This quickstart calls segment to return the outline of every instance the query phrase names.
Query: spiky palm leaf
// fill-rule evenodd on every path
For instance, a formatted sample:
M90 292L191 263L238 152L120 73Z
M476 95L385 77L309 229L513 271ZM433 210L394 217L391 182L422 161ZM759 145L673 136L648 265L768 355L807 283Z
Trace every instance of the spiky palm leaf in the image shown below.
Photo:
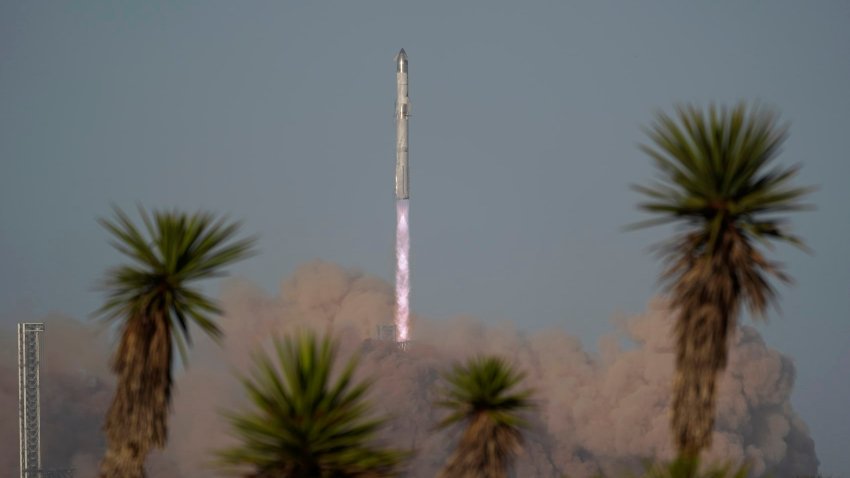
M200 280L222 275L222 268L250 254L255 239L233 240L240 226L207 213L187 214L179 212L155 211L152 216L139 207L144 230L138 228L122 210L115 208L113 219L99 219L100 224L112 235L112 245L133 262L109 270L103 284L109 297L96 314L108 321L120 321L120 340L111 365L118 378L116 394L107 414L105 428L109 447L100 468L103 478L134 478L144 476L144 460L152 447L163 448L167 439L167 418L172 388L173 345L177 346L185 362L187 345L191 345L189 323L193 322L209 335L217 339L222 334L213 319L221 312L216 304L192 285Z
M647 132L653 146L641 145L641 149L652 158L660 174L659 179L648 186L634 186L649 199L638 206L657 217L638 226L678 222L682 231L659 249L666 263L661 279L670 292L672 302L679 315L675 326L677 371L674 383L672 429L679 452L692 458L709 445L713 425L716 378L726 365L729 339L735 328L739 308L746 303L753 316L762 317L768 305L775 302L775 291L770 282L771 277L787 283L790 279L781 270L780 265L765 258L757 243L768 245L774 240L805 247L800 239L789 233L785 220L776 214L805 209L800 199L812 189L789 185L799 169L772 164L787 136L787 126L778 124L776 113L756 107L749 109L741 102L730 110L710 107L706 113L693 106L679 106L675 119L661 112Z
M530 390L515 390L525 376L499 357L478 357L470 360L465 364L457 364L445 376L446 385L442 392L442 398L437 405L448 410L448 416L438 424L442 429L462 422L466 425L456 449L439 476L447 478L501 478L506 476L509 467L522 442L522 429L528 425L521 413L532 408Z
M370 381L355 381L354 374L357 364L356 358L350 359L339 374L334 371L337 345L327 337L320 341L313 333L305 333L274 342L275 354L273 358L260 355L255 357L255 366L251 377L241 379L253 407L251 411L226 415L241 445L218 452L220 466L234 471L250 469L248 477L267 478L376 478L398 476L408 452L380 447L372 443L387 419L375 416L366 395L371 385Z

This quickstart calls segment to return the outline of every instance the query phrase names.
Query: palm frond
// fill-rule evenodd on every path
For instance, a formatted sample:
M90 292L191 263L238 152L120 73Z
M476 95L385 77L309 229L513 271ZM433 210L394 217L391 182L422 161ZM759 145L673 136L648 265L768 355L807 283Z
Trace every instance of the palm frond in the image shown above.
M685 247L664 248L665 254L672 254L669 262L680 265L698 254L715 254L727 235L739 241L768 245L773 241L786 242L806 250L803 240L790 232L785 222L768 216L811 208L801 201L815 189L788 185L799 173L799 165L785 167L772 165L788 135L788 124L779 124L777 114L757 104L750 109L742 102L729 109L710 105L706 112L693 105L677 105L675 118L659 112L652 127L646 130L654 146L640 146L654 162L661 178L646 185L637 185L632 188L648 199L637 206L655 217L627 226L631 229L671 223L681 223L687 231L699 231L703 241L689 249ZM762 282L759 275L746 273L740 279L752 278L758 283ZM675 280L677 274L668 272L663 277ZM777 277L780 271L774 268L770 273ZM683 271L678 265L672 271ZM755 251L754 245L744 249Z

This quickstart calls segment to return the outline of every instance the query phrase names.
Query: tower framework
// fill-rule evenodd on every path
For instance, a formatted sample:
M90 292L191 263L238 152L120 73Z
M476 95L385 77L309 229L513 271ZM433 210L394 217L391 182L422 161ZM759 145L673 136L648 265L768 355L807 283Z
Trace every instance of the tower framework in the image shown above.
M40 386L40 365L43 342L44 323L19 323L17 327L18 353L19 417L19 441L21 478L40 478L41 470L41 454L40 437L41 433Z
M410 346L411 341L397 341L397 326L390 324L379 324L377 327L377 339L380 341L395 342L400 350L408 350Z
M44 323L18 323L17 328L18 354L19 432L20 478L73 478L73 469L42 469L41 430L40 386L41 364L45 328Z

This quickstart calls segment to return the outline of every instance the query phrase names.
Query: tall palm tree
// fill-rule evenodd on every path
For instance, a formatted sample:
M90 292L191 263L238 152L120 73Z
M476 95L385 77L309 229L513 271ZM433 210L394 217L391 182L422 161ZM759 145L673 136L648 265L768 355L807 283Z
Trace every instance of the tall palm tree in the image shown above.
M296 336L274 341L275 357L257 355L251 377L241 379L252 405L252 410L227 415L235 436L241 443L235 447L218 452L219 464L224 468L242 472L242 476L254 478L380 478L398 476L409 452L381 447L373 442L388 419L375 416L371 404L366 398L372 381L355 381L356 358L351 358L339 373L335 369L337 344L327 337L320 341L314 334L305 332Z
M191 345L189 321L217 340L222 333L212 319L220 313L220 308L193 285L200 280L223 275L222 268L251 254L255 239L233 240L240 226L207 213L187 214L175 211L155 211L152 216L139 207L144 230L137 227L122 210L115 208L113 219L99 219L100 224L112 235L112 245L133 262L108 270L104 284L108 297L98 313L103 319L120 322L120 339L111 366L118 379L116 394L108 411L105 425L108 447L99 472L102 478L136 478L145 476L144 461L152 447L163 448L167 439L167 418L172 392L173 345L177 347L185 363L187 346Z
M465 424L458 446L439 476L446 478L504 478L522 442L522 431L527 425L521 414L532 407L530 390L514 390L525 376L499 357L480 357L471 359L465 364L457 364L445 376L446 385L442 392L442 397L437 405L448 410L450 414L437 426L444 428L460 423Z
M739 310L745 304L754 317L762 317L777 297L770 278L791 282L778 263L766 259L757 243L771 247L771 241L785 242L804 248L802 240L789 233L786 220L777 214L804 209L800 199L812 189L789 186L799 168L773 164L787 135L787 125L778 125L776 113L740 103L730 109L711 107L705 112L693 106L679 106L675 119L661 112L652 127L646 130L653 146L641 145L641 149L653 159L660 177L648 186L634 186L649 199L638 206L657 217L635 226L672 223L680 225L678 235L658 249L665 265L661 279L670 293L672 304L678 314L675 326L676 366L673 394L672 432L681 456L693 461L709 445L714 422L716 379L727 363L728 342L735 329Z

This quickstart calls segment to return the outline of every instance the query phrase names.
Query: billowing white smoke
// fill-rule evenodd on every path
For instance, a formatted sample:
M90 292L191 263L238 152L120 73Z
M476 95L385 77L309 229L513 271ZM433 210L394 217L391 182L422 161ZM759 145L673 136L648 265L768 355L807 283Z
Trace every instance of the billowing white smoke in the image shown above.
M527 373L527 384L535 389L540 408L518 465L517 477L592 476L596 471L618 472L645 457L671 457L667 412L673 358L669 335L671 315L662 301L653 301L646 313L620 322L620 330L601 340L598 354L587 353L580 341L558 328L525 335L510 324L486 325L473 318L460 317L446 322L417 319L416 343L408 352L371 340L377 324L390 322L394 312L394 289L386 282L321 261L305 265L283 284L279 295L271 296L245 281L230 281L223 294L225 342L223 348L199 339L186 373L177 373L177 391L168 450L150 460L150 478L219 476L204 465L210 461L209 450L233 443L219 410L243 406L246 402L233 372L249 370L251 352L268 343L270 336L303 327L332 331L342 342L343 355L362 351L361 373L378 378L372 397L382 411L395 417L384 438L391 444L417 449L410 477L433 477L452 447L452 432L433 431L440 414L431 407L439 375L451 362L478 353L496 353L511 359ZM749 460L758 475L769 470L779 477L816 474L818 463L811 437L789 403L795 371L789 359L766 346L754 328L742 327L733 344L728 370L720 385L717 429L709 459ZM72 345L55 344L66 380L99 383L87 394L52 391L65 400L52 402L51 442L67 447L61 456L91 470L102 451L102 442L92 438L108 403L101 379L106 358L101 347L74 337ZM0 421L3 443L15 443L14 361L0 362ZM13 446L0 450L0 474L10 477L17 457ZM625 350L618 345L625 336L635 344ZM79 375L76 368L94 370Z
M452 446L446 434L432 431L440 414L431 407L439 373L455 360L479 353L495 353L511 359L528 374L526 383L536 389L541 408L520 463L517 476L589 476L600 470L617 472L645 457L671 458L672 453L667 414L674 353L668 336L672 316L661 301L653 301L646 313L622 322L622 330L603 339L598 357L586 352L578 339L557 328L526 335L509 324L488 325L464 316L450 321L432 321L418 318L415 346L403 353L391 345L370 341L378 323L386 323L393 314L393 291L385 282L321 261L302 266L282 287L280 296L271 297L247 283L232 282L224 294L226 344L224 350L205 344L196 353L186 376L180 378L170 449L182 477L210 476L196 471L205 450L229 443L226 428L214 410L246 403L230 371L247 371L249 351L267 342L268 337L306 326L335 332L348 352L362 351L361 372L378 378L373 399L395 419L386 437L389 443L417 448L411 477L433 477ZM757 474L770 470L778 477L816 473L818 462L806 426L793 411L789 400L795 372L790 360L766 346L755 329L743 327L734 342L728 371L720 386L717 430L709 459L748 460ZM625 350L618 345L623 334L633 341L635 347Z

